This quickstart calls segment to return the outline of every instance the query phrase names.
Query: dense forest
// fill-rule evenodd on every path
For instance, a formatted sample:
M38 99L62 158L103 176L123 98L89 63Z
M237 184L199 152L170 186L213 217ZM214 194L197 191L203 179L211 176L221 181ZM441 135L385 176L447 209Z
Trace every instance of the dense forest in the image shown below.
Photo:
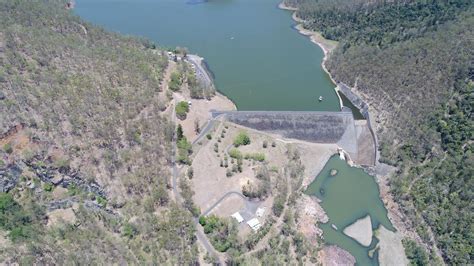
M435 246L440 250L443 260L450 264L472 264L474 235L472 228L474 201L473 183L474 169L473 141L474 123L472 116L474 105L474 2L469 0L435 0L427 1L417 0L379 1L357 0L287 0L286 4L298 8L297 16L305 20L305 27L322 33L324 37L339 41L338 47L330 56L326 66L335 80L351 85L370 104L377 127L377 133L380 143L381 162L397 166L398 171L391 179L392 192L404 210L412 225L423 241L423 245L430 253L430 259L436 259ZM416 263L426 264L428 257L416 246L416 251L410 250L411 258ZM415 243L407 240L406 249L415 249Z
M0 0L0 247L0 262L8 264L165 264L195 265L198 259L194 223L190 212L175 204L169 195L168 168L174 126L162 113L169 101L161 87L164 72L169 62L166 53L148 41L113 34L83 21L68 9L65 1L57 0L34 1L22 0Z

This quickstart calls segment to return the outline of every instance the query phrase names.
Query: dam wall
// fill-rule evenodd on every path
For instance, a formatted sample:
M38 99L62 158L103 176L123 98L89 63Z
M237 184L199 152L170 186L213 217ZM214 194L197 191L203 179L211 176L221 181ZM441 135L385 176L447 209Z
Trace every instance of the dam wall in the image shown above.
M341 82L342 83L338 83L339 92L343 93L345 97L349 99L349 100L354 106L358 108L363 117L366 119L368 128L369 128L371 135L373 139L373 146L374 152L373 157L374 165L377 160L378 160L378 151L377 149L378 145L378 141L375 132L374 132L372 123L369 111L369 107L367 103L366 103L356 94L352 91L350 87L345 84Z
M357 157L358 152L357 145L357 135L353 116L350 110L344 108L339 112L298 111L211 111L213 118L223 117L227 121L249 128L278 135L284 138L301 140L316 143L329 143L336 144L347 152L352 156Z

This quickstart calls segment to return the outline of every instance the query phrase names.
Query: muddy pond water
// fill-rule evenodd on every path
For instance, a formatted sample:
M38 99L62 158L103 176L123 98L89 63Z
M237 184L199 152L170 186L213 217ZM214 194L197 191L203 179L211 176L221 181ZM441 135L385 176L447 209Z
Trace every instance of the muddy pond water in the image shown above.
M379 196L379 188L373 177L369 175L361 169L352 167L335 155L331 157L320 173L308 187L305 193L315 196L321 200L321 205L325 211L329 218L328 223L320 225L323 230L323 235L326 242L330 244L335 244L348 251L356 258L358 265L378 265L377 252L375 252L373 258L369 257L369 251L373 249L377 243L377 239L373 236L371 245L368 248L363 246L353 239L343 233L344 228L348 226L358 219L369 215L371 219L372 227L373 232L381 225L390 230L395 230L387 216L387 212L382 201ZM336 170L338 174L331 176L331 170Z

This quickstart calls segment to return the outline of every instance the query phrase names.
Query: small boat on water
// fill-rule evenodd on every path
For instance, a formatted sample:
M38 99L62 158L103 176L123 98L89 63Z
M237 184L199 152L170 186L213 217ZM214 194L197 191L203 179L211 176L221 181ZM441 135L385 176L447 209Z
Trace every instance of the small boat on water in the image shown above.
M323 100L323 96L319 96L319 101L322 101Z

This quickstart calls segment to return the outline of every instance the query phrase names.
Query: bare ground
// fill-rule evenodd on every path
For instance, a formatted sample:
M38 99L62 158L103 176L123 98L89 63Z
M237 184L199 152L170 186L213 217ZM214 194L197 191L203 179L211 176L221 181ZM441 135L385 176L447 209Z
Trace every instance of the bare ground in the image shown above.
M70 224L74 224L76 220L76 217L73 208L68 208L66 209L60 209L54 210L52 211L47 214L48 218L47 226L54 226L61 222L64 222Z
M185 120L181 120L178 122L182 125L184 133L188 140L193 141L199 134L195 131L195 126L196 120L199 125L199 128L202 129L211 117L210 110L214 109L217 110L227 111L236 110L236 108L233 102L223 95L218 93L213 97L209 100L205 99L192 99L186 91L180 93L175 93L175 98L179 101L190 101L191 105L189 111Z
M394 266L401 265L408 265L409 262L405 255L404 249L401 240L403 238L399 231L395 232L390 231L381 225L378 230L376 236L380 240L379 244L378 244L380 248L379 253L379 261L380 265Z
M192 182L195 193L194 198L195 203L203 210L207 209L210 206L226 193L232 191L242 192L242 186L250 182L257 182L255 175L255 170L261 163L243 160L243 172L237 173L230 177L225 176L227 168L220 166L220 161L224 159L225 153L225 149L231 145L235 136L243 129L229 123L225 124L230 126L226 129L222 123L221 123L213 135L212 140L204 144L196 155L193 161L194 176ZM270 167L274 166L278 167L284 164L286 160L286 147L279 142L275 148L270 146L271 138L264 134L249 130L248 131L252 144L239 148L242 153L253 152L260 152L266 154L266 161ZM262 146L263 140L269 140L269 146L266 150ZM217 139L221 137L221 133L225 128L226 132L220 143ZM214 152L214 146L217 142L218 148L218 152ZM229 169L232 167L231 158L228 158Z
M325 246L319 253L320 261L322 265L329 266L355 265L356 260L355 259L350 253L336 246L332 245L330 246Z
M315 225L319 222L324 223L328 221L328 218L322 207L321 207L317 198L306 195L304 193L297 203L297 212L299 218L297 224L298 231L302 233L308 240L312 245L319 245L323 231Z

